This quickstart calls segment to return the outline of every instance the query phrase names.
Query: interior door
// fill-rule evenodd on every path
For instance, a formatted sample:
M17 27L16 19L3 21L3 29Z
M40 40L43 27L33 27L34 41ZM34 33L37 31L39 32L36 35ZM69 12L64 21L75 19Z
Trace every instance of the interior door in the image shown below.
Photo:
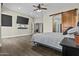
M76 10L71 10L73 11L70 11L62 13L62 32L64 32L67 28L71 27L75 27L76 25L76 20L77 22L76 17Z

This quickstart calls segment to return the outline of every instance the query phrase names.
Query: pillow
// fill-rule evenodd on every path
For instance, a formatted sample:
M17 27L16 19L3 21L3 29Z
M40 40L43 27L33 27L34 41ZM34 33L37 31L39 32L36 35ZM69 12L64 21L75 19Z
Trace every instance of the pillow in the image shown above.
M62 33L64 34L62 35L67 35L67 31L73 28L74 27L70 27Z
M74 34L78 31L77 30L76 28L73 28L69 30L66 32L69 34Z

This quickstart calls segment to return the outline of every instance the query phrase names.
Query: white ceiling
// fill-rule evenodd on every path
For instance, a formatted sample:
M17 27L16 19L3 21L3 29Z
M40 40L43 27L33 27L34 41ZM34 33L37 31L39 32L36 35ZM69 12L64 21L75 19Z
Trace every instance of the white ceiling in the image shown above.
M22 13L27 14L32 17L37 17L35 18L40 17L43 15L42 13L33 11L35 8L34 9L33 5L38 5L38 3L4 3L3 6L7 7L7 8L12 10L15 11ZM44 11L44 15L46 13L50 15L51 14L59 12L68 10L76 8L79 8L79 3L69 3L71 4L67 3L46 3L43 5L46 5L44 6L48 8L46 9L48 10ZM21 9L18 9L19 8Z

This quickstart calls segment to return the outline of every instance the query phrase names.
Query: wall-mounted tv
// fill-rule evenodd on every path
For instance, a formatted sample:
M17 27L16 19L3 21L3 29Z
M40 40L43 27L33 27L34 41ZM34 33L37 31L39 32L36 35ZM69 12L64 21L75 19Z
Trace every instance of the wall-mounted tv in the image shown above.
M9 15L1 14L1 26L12 26L12 16Z
M29 18L21 17L22 16L17 16L17 24L28 24L29 20Z

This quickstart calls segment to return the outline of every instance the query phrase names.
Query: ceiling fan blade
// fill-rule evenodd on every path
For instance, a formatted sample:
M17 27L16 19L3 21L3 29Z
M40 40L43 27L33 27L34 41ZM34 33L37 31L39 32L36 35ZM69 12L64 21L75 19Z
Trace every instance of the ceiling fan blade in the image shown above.
M38 10L39 9L34 9L34 11Z
M39 10L41 7L40 3L38 6Z
M33 7L38 7L34 5L33 5Z
M38 6L33 5L33 7L37 8L35 9L34 10L34 11L39 10L47 10L47 8L44 8L41 6L45 4L38 4Z
M40 8L46 10L48 9L46 8Z

